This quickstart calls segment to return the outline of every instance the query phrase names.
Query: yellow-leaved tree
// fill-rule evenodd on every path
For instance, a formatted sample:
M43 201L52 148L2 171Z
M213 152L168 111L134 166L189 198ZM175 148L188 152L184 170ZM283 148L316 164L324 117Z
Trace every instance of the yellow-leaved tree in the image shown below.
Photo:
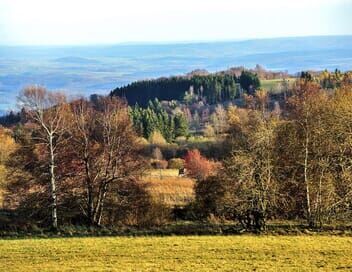
M2 197L3 187L6 183L6 178L7 169L5 165L8 159L12 152L14 152L16 148L16 144L14 139L13 139L11 131L7 129L0 127L0 207L4 206L3 205Z

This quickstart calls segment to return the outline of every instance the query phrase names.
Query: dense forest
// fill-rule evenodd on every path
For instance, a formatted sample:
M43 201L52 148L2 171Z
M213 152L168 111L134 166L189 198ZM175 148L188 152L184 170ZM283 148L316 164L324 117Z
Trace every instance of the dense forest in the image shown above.
M175 113L174 115L170 115L162 106L158 99L154 99L154 101L149 101L147 108L142 108L137 105L129 108L129 113L134 127L137 133L147 139L156 131L160 132L166 140L170 142L178 137L183 136L189 136L188 125L186 118L182 112Z
M147 105L148 101L156 98L160 100L182 100L185 98L187 102L192 102L187 96L186 92L194 94L196 98L210 104L219 103L224 101L231 100L238 98L243 90L252 94L259 87L260 83L258 76L252 72L244 70L238 78L234 75L225 73L221 73L201 75L194 75L155 79L157 80L146 80L134 82L124 87L117 88L110 93L114 95L126 98L129 103L133 105L137 103L142 106Z

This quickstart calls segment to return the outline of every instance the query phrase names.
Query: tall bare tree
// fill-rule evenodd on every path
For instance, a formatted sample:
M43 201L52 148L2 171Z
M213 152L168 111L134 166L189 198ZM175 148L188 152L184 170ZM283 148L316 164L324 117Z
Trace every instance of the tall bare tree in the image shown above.
M218 104L216 107L214 112L210 117L213 127L214 128L216 133L219 134L226 132L227 128L228 130L227 114L226 110L224 108L221 104Z
M277 181L274 175L274 170L276 163L275 144L276 146L276 130L280 123L279 119L268 111L264 104L260 109L260 111L250 110L245 115L239 111L236 118L236 109L231 109L229 118L233 133L232 135L234 147L232 155L225 161L225 168L223 174L224 180L231 184L233 189L235 209L238 217L247 228L252 228L259 230L265 227L266 220L270 212L274 211L277 204ZM262 96L253 97L260 103Z
M108 193L116 186L120 183L129 179L136 180L143 170L143 160L137 155L138 147L137 138L132 126L128 115L127 106L124 102L116 98L110 97L102 97L94 104L84 100L77 101L72 104L74 116L74 125L72 128L72 141L75 148L75 155L80 164L80 172L77 177L84 180L84 186L86 193L84 211L90 224L101 225L104 213L104 207Z

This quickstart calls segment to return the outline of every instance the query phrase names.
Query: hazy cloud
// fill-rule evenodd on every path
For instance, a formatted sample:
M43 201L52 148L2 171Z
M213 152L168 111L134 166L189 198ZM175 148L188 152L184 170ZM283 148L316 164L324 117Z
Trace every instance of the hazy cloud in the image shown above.
M126 1L106 0L93 1L81 0L30 0L0 0L0 43L7 44L88 44L111 43L130 41L161 41L194 40L209 40L312 35L352 34L352 20L350 14L352 4L350 0L255 0L238 1L220 0L205 0L201 1L181 0L176 1L154 0L130 0Z

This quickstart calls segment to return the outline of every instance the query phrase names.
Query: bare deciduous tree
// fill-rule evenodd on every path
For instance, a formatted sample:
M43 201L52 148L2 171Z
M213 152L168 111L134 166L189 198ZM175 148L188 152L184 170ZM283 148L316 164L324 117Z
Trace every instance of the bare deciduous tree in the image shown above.
M74 125L72 128L72 142L75 147L76 158L81 162L81 173L76 177L85 179L84 185L86 193L86 205L84 205L84 210L90 224L101 225L105 202L108 194L114 186L118 186L120 182L130 179L136 180L143 170L143 160L137 155L138 145L138 140L133 129L129 118L126 104L122 101L116 98L107 97L105 98L100 98L95 104L82 100L73 103Z

